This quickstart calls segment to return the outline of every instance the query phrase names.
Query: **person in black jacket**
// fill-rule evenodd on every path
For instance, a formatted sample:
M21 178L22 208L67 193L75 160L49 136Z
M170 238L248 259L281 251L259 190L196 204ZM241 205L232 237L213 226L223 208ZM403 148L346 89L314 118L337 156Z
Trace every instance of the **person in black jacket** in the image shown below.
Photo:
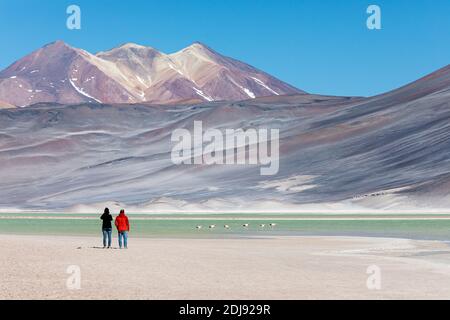
M106 248L106 246L111 247L112 237L112 225L111 223L113 219L112 215L110 213L108 208L105 208L104 212L100 218L103 222L102 223L103 243L103 248Z

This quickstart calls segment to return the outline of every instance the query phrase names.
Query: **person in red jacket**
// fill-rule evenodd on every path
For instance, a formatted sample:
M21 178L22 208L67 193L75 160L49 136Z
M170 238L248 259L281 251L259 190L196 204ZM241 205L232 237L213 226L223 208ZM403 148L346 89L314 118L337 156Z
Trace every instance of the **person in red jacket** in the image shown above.
M124 248L127 249L128 233L130 231L130 227L128 218L125 214L125 211L122 209L120 212L119 216L116 217L115 221L115 225L118 231L118 238L120 250L122 247L122 243L123 241Z

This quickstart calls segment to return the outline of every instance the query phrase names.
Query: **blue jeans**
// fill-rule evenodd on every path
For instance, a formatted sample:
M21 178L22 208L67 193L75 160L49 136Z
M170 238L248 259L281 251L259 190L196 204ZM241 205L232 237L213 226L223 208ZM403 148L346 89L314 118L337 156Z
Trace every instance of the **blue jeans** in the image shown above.
M122 231L124 232L119 232L118 235L119 247L122 248L122 242L124 246L126 248L127 248L128 232L126 231Z
M108 244L108 247L111 247L112 235L112 229L110 228L105 228L107 229L102 229L103 237L103 245L105 248Z

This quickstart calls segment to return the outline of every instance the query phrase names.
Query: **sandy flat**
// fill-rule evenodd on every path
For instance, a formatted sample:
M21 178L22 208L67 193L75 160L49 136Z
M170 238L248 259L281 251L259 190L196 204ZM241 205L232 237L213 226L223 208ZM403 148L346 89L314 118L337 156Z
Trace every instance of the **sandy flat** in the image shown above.
M0 299L389 299L393 298L406 299L450 299L450 248L442 242L395 239L336 237L285 237L238 239L130 239L129 250L107 250L95 248L100 245L100 238L80 237L0 235ZM368 276L366 268L375 264L381 272L381 290L369 290L366 284ZM65 271L72 265L78 266L81 274L81 289L69 289L66 283L70 275Z

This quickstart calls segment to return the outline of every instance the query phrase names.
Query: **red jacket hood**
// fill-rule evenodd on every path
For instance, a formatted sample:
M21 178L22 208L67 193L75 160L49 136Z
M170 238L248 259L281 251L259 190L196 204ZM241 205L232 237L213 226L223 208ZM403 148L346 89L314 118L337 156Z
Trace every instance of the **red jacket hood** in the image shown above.
M126 213L121 213L116 217L115 221L115 225L117 228L119 232L124 231L129 231L130 228L128 218L125 214Z

